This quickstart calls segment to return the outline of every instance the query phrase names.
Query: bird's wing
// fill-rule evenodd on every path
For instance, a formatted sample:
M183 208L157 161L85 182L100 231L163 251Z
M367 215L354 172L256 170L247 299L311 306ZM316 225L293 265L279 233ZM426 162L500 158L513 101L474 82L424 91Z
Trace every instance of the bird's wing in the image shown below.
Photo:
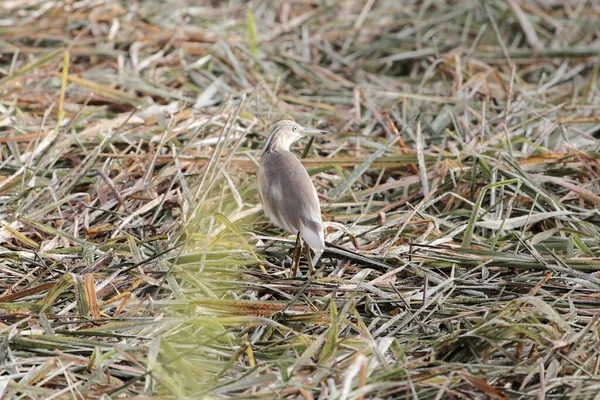
M265 212L272 222L294 234L298 232L312 249L324 249L323 227L319 199L315 188L306 170L296 156L290 152L283 151L265 154L261 161L258 173L259 190Z

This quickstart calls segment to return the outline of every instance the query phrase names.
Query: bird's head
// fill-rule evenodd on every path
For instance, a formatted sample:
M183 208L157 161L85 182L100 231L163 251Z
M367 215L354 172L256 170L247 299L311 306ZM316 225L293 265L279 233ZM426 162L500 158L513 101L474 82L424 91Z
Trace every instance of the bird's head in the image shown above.
M305 136L309 136L329 134L329 132L315 128L303 127L294 121L288 120L280 120L272 125L269 130L269 134L262 151L263 156L267 152L289 151L290 145L299 140Z

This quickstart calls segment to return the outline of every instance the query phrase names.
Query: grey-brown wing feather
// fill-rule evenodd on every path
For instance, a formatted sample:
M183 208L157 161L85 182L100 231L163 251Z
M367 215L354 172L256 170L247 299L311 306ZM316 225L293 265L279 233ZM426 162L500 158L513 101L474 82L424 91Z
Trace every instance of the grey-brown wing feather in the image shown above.
M324 248L323 237L323 228L319 202L316 190L306 170L296 156L290 152L283 151L265 154L261 161L257 175L259 190L265 213L273 223L294 234L300 231L301 235L310 246L316 249Z

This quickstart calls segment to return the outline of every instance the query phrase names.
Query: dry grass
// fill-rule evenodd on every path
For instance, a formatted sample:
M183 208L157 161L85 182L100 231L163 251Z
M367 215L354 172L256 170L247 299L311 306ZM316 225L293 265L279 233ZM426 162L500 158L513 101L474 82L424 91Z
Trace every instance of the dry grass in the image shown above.
M198 2L45 1L29 0L0 2L0 397L13 399L229 397L462 399L596 398L600 390L600 226L599 138L600 114L598 3L593 1L348 1ZM283 116L336 132L300 151L320 193L331 246L314 277L288 277L292 239L266 222L258 203L253 172L267 126Z

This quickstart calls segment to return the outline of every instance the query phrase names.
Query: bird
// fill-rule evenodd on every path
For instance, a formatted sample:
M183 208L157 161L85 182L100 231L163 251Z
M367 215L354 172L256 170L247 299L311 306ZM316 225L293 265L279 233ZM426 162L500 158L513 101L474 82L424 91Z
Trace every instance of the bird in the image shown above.
M295 263L293 275L296 276L301 250L297 253L300 237L315 253L313 260L308 257L310 269L318 262L325 248L324 231L319 199L314 185L307 171L300 161L290 150L291 145L305 136L323 135L331 133L326 131L302 126L292 120L281 120L276 122L270 127L268 136L263 146L257 174L257 183L259 195L265 214L274 225L296 235L296 246L294 254Z

